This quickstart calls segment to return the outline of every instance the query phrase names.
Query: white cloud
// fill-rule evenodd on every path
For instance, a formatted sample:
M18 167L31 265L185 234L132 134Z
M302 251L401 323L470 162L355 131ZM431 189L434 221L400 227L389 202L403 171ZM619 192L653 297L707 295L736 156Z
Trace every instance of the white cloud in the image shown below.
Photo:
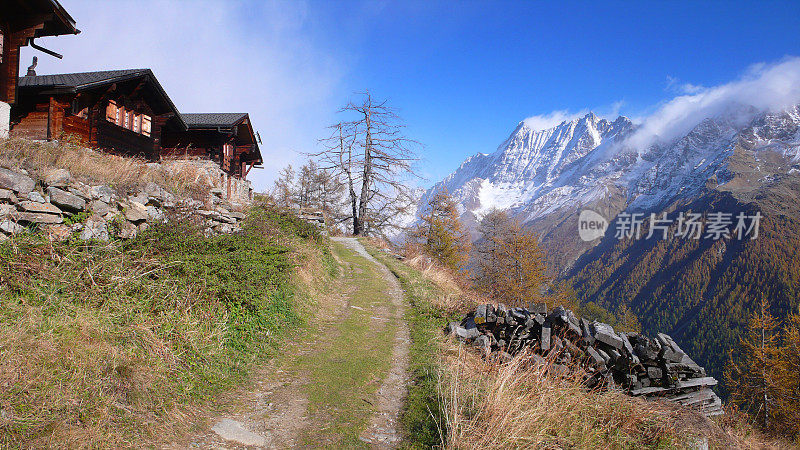
M323 136L336 108L334 99L344 72L340 58L315 40L309 28L309 9L304 2L272 2L249 4L219 0L180 2L161 0L116 0L112 1L66 0L61 2L76 20L81 35L41 39L38 43L65 55L62 61L23 46L21 69L23 73L34 55L39 56L38 74L133 68L151 68L181 112L249 112L256 128L263 140L264 170L252 170L249 176L259 190L268 188L281 166L301 160L300 152L314 150L317 139Z
M587 114L587 110L571 113L566 110L557 110L547 114L537 115L526 118L523 122L529 128L536 130L542 130L555 127L565 121L570 121L574 119L582 117Z
M696 85L689 83L684 83L679 86L680 92L684 94L695 94L705 90L706 88L701 85Z
M522 121L527 127L533 130L543 130L555 127L566 121L570 121L581 118L587 115L591 111L588 109L584 109L576 112L570 112L567 110L556 110L546 114L537 115L526 118ZM620 100L608 105L600 106L592 110L598 117L604 118L613 121L618 117L622 108L626 104L624 100Z
M597 112L598 116L605 118L612 121L619 117L621 110L627 103L623 100L619 100L606 107L600 107Z
M704 119L730 113L732 119L746 120L756 111L777 111L800 103L800 57L788 57L777 63L771 64L762 63L751 66L740 79L721 85L707 88L692 85L693 94L678 96L660 106L656 111L641 120L641 127L626 143L631 146L640 150L654 143L671 141L687 133Z
M668 75L665 90L666 91L679 94L695 94L700 92L706 89L703 85L697 85L690 83L682 83L679 78Z

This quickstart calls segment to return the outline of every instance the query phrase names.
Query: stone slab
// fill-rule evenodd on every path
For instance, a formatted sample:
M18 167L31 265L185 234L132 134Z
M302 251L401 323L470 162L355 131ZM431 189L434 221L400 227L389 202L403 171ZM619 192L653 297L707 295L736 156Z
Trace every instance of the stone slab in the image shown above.
M47 189L50 196L50 202L58 207L73 211L83 211L86 206L86 202L81 198L76 195L54 187Z
M24 201L19 203L19 208L24 211L33 213L37 213L52 214L57 215L62 214L62 210L52 204L48 203L43 203L32 201Z
M254 446L263 447L267 445L267 438L246 429L244 425L236 420L225 418L216 423L211 430L225 440L237 443L246 446Z
M35 188L35 181L27 175L4 168L0 168L0 188L10 190L25 197Z

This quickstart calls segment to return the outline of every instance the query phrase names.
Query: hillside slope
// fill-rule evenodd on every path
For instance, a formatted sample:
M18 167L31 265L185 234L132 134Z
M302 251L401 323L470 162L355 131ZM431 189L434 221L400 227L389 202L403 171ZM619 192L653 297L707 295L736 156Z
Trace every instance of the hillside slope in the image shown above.
M712 191L692 201L677 203L664 210L672 217L691 211L724 211L754 214L759 210L765 217L761 220L758 238L741 240L734 238L717 240L705 239L617 239L609 232L596 247L580 257L567 276L582 302L592 301L612 311L623 305L629 306L640 319L645 331L663 330L672 336L717 378L722 379L722 370L728 358L728 351L735 348L751 313L763 295L769 300L776 317L786 317L790 312L797 311L800 295L800 211L794 198L800 190L800 182L793 178L775 187L784 194L749 193L753 201L745 202L729 192Z
M412 449L440 445L447 449L520 448L690 448L707 443L712 448L790 448L785 442L768 442L735 413L712 421L694 412L665 403L629 397L619 392L588 391L577 379L546 372L524 352L508 362L482 358L478 351L452 341L442 333L442 326L476 305L475 293L462 289L453 275L427 262L425 257L413 257L400 261L376 249L369 250L390 268L403 285L410 306L407 315L411 333L412 381L403 420L406 430L406 442Z
M75 237L55 243L40 233L21 233L0 244L0 387L0 447L126 447L184 426L191 408L244 380L252 364L272 354L286 332L302 323L294 267L310 264L320 268L326 252L314 227L291 217L256 206L249 212L241 233L206 237L200 225L178 221L154 226L128 241L82 241ZM315 277L324 280L324 271Z
M491 207L507 208L541 237L554 277L571 283L581 302L599 304L612 312L627 304L639 317L646 333L668 332L719 378L729 350L734 348L746 318L761 295L767 295L778 318L798 308L798 257L800 246L796 231L800 224L800 105L776 111L761 111L738 103L711 117L702 118L684 134L667 141L641 139L641 130L622 117L610 123L590 114L547 130L531 131L522 123L495 153L473 157L430 191L446 187L461 204L463 218L472 228ZM675 238L677 216L690 211L702 214L707 227L710 213L762 215L760 236L751 241L730 237L719 240ZM621 212L647 217L667 213L673 221L669 239L619 239L615 237ZM603 238L583 241L578 232L580 212L590 208L611 222Z

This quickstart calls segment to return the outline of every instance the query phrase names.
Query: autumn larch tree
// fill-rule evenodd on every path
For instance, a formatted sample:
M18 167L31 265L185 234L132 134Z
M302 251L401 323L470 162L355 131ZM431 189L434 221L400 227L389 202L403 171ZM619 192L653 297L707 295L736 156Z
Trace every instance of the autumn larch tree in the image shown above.
M776 395L779 386L776 379L777 357L779 350L778 322L770 313L766 296L762 295L756 310L751 316L746 333L741 337L738 354L731 353L724 374L727 386L730 391L730 400L740 406L751 415L767 431L777 417L778 410L775 403Z
M774 428L784 435L796 440L800 435L800 315L794 313L789 316L781 333L782 343L777 355L775 383L777 390L774 399L775 403L774 407L777 420Z
M288 208L317 210L324 212L326 218L337 222L342 216L342 202L345 197L343 190L344 185L332 172L321 167L314 160L308 160L296 174L291 164L284 168L275 182L271 193L277 205Z
M291 164L281 170L278 179L275 180L274 186L272 191L272 195L277 205L286 208L288 208L296 204L295 173Z
M479 239L476 245L476 272L474 278L476 287L499 301L512 305L527 305L532 301L542 299L542 288L547 281L545 255L539 244L537 236L530 230L523 227L518 220L509 217L507 213L500 211L492 211L483 220L479 229Z
M421 221L411 233L412 238L419 242L425 252L441 264L452 270L458 270L463 269L468 261L471 241L468 234L460 221L456 203L446 191L440 191L432 195L421 215Z

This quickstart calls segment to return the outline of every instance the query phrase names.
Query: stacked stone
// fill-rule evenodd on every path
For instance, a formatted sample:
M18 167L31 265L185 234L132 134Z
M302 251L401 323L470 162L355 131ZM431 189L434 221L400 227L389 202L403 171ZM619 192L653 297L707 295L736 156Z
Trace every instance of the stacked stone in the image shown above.
M657 397L694 408L707 416L722 415L722 401L710 388L718 383L713 377L706 376L705 370L697 364L666 334L659 333L655 339L636 333L618 333L608 324L579 318L571 311L559 306L549 312L545 303L535 303L526 308L487 304L478 306L475 311L468 313L461 322L450 322L447 331L461 341L476 346L487 356L506 360L526 347L535 351L534 358L544 364L544 357L549 359L548 370L557 373L565 373L570 366L580 365L588 387L602 386L621 389L633 396Z
M212 201L213 209L203 209L204 203L191 199L179 199L151 181L135 192L122 196L108 185L88 185L74 179L67 170L59 169L49 172L43 180L35 181L25 170L0 168L0 242L12 235L37 229L47 232L54 239L66 239L75 234L86 241L92 239L107 241L112 237L124 239L132 238L153 224L165 221L169 211L179 211L201 219L207 235L239 231L244 214L226 209L224 202Z

